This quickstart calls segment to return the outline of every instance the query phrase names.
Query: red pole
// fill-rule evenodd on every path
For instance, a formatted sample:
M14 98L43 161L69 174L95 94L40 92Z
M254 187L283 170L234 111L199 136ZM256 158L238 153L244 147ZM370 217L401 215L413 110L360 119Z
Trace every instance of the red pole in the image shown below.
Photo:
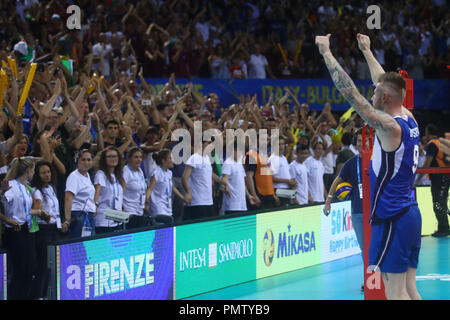
M371 227L369 222L371 209L370 184L370 160L372 155L373 145L373 128L370 128L370 132L367 137L366 132L368 125L363 128L362 135L363 140L362 157L362 173L363 195L363 228L364 250L363 254L364 262L364 300L386 300L384 286L380 272L369 272L368 268L369 266L369 252L371 233ZM367 138L369 142L367 145Z
M406 95L403 104L411 113L414 108L414 103L413 84L413 79L409 78L406 70L400 70L399 73L405 79L406 83Z

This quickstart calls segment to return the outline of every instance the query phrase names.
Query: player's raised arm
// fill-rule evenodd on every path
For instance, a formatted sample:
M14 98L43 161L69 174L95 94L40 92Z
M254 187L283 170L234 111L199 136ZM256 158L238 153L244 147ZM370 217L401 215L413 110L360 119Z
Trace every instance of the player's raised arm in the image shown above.
M381 77L385 72L383 68L377 60L370 49L370 38L366 35L358 33L356 37L357 38L358 46L365 58L369 68L373 84L376 85ZM407 114L407 115L415 120L414 116L413 116L409 110L403 107L403 112ZM406 94L406 90L402 90L402 99L404 100Z
M370 49L370 38L366 35L358 33L356 37L357 38L358 46L365 58L369 68L371 76L372 82L376 85L380 76L384 74L385 72L382 66L378 62Z
M330 73L332 79L339 91L343 96L363 119L366 122L377 130L377 135L385 137L386 142L393 137L398 137L401 131L400 127L394 118L390 115L383 111L375 109L371 105L359 92L354 83L338 62L334 57L330 50L329 45L330 33L326 36L316 36L315 41ZM391 95L386 95L386 93L381 92L378 94L383 95L382 99L388 99L396 93L391 91ZM386 149L391 149L390 147L385 145Z

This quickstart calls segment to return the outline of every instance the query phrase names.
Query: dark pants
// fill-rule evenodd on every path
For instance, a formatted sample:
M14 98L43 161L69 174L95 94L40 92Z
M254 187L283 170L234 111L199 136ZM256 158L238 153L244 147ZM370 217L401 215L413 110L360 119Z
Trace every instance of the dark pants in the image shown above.
M167 226L165 227L173 225L174 221L174 219L172 216L164 215L157 215L153 217L152 218L152 225L162 227Z
M172 194L172 211L175 222L179 222L183 221L184 207L184 201L173 193ZM182 187L181 178L179 177L173 177L172 182L173 180L173 186L175 186L181 193L183 196L186 193L183 186Z
M334 174L324 174L323 177L323 179L326 190L330 190L332 184L334 180L335 176Z
M205 206L185 206L184 209L184 221L189 220L201 219L209 217L212 217L214 214L214 207L211 205L207 205Z
M95 225L93 213L88 213L81 211L72 211L71 214L71 222L69 228L70 239L71 238L79 238L82 236L82 232L86 217L86 214L88 214L88 218L90 225L92 228L92 232L91 236L95 234Z
M121 225L117 225L119 226L111 227L95 227L95 233L96 235L119 231L123 230L123 226Z
M233 210L228 210L230 211L225 211L225 215L238 214L242 214L247 212L248 211Z
M261 202L260 206L251 205L247 198L247 207L250 211L257 210L262 210L271 209L277 207L278 207L275 201L275 200L274 196L271 195L267 196L263 196L258 194L258 198L262 201ZM281 206L281 201L280 204Z
M277 207L277 205L274 196L259 196L259 197L261 201L260 209L269 209Z
M431 190L433 205L433 209L435 213L438 223L438 232L447 232L449 229L449 225L448 216L449 212L447 203L448 199L450 183L450 177L446 176L443 176L439 179L432 179L431 184Z
M126 226L127 229L133 229L145 227L150 225L149 217L146 215L138 216L140 215L130 215L129 220L129 221Z
M36 256L35 233L29 233L27 225L26 223L21 226L21 231L15 231L11 228L5 228L5 242L7 250L8 258L11 262L12 268L12 276L10 286L8 290L8 300L25 300L36 299L37 297L33 295L33 288L35 288L37 283L35 277L37 266Z
M40 298L43 298L47 296L47 291L49 278L50 274L50 270L48 267L48 243L59 240L59 233L56 224L39 224L39 230L36 234L36 242L37 264L37 268L36 279L37 283L36 288L36 293L32 294Z
M352 223L359 246L361 250L361 254L363 258L364 255L364 246L363 227L363 214L361 213L352 213Z

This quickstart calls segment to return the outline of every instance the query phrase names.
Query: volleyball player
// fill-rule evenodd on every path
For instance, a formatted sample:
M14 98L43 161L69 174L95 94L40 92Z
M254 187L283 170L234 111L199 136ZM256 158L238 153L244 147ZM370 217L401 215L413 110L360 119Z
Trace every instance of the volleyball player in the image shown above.
M420 136L418 126L411 113L402 106L406 91L406 82L399 74L392 72L385 73L379 64L374 68L376 61L370 51L370 41L368 37L358 34L357 38L359 47L368 61L372 77L376 79L376 88L372 97L373 107L359 92L356 86L331 53L329 40L332 34L317 36L315 41L336 86L340 92L356 111L368 124L376 129L376 135L370 169L371 198L372 202L370 221L372 225L371 240L369 251L369 265L375 271L380 270L384 281L387 299L420 299L415 282L421 238L421 214L411 192L417 167Z
M362 132L357 132L356 147L358 154L346 161L331 185L328 195L323 208L323 212L327 217L330 213L331 209L331 202L334 197L338 185L343 182L347 182L352 185L351 198L351 218L352 224L361 252L361 257L362 259L364 250L363 246L364 242L363 237L363 209L362 178ZM360 290L364 290L364 285L362 285Z

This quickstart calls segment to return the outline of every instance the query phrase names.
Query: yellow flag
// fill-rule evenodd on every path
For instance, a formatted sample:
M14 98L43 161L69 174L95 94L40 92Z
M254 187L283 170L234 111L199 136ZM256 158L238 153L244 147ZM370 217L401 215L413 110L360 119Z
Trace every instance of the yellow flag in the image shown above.
M22 109L25 104L26 100L28 97L29 91L31 87L32 82L34 78L35 72L37 67L37 63L32 63L29 71L28 74L22 94L17 108L16 113L18 115L20 114Z
M347 121L351 116L354 111L355 111L353 107L349 108L341 117L341 120L343 120L343 122Z
M12 71L15 78L16 80L18 77L17 67L15 59L13 59L10 57L6 58L8 59L8 63L10 67L11 71Z

